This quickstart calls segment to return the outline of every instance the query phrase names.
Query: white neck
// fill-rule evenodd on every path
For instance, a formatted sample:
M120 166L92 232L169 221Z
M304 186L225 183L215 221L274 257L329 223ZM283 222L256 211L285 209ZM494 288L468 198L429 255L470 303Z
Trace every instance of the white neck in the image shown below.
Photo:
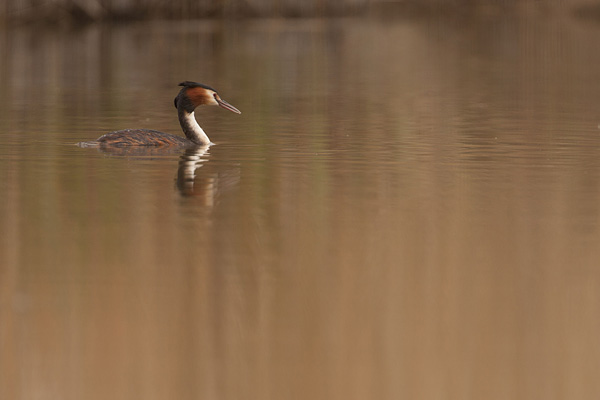
M183 109L179 109L178 112L179 121L183 131L187 138L193 142L199 145L207 145L212 143L209 138L197 122L194 115L194 112L189 113Z

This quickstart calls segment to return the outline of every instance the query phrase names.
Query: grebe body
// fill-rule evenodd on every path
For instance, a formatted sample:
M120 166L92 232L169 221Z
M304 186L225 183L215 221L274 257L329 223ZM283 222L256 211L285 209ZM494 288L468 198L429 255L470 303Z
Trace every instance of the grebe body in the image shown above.
M126 129L108 133L93 141L79 143L79 147L93 147L108 146L115 147L138 146L186 146L197 145L190 140L183 137L154 130L142 129Z
M186 81L179 84L182 88L174 100L174 104L178 112L179 121L185 137L148 129L128 129L111 132L104 135L93 141L77 143L81 147L115 147L138 146L170 146L187 147L211 144L210 139L196 121L194 111L199 105L217 105L230 111L241 114L238 109L220 98L216 90L206 85L194 82Z

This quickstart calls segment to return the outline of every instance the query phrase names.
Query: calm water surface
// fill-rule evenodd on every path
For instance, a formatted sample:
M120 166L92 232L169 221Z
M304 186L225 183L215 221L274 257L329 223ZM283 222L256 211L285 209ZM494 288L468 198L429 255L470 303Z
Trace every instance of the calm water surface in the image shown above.
M385 19L147 23L66 30L14 29L0 35L0 399L557 399L597 398L600 394L600 152L600 26L566 17L520 19L438 20ZM205 106L196 116L217 146L184 151L104 152L73 146L112 130L143 127L179 133L173 101L182 80L195 80L215 86L243 115Z

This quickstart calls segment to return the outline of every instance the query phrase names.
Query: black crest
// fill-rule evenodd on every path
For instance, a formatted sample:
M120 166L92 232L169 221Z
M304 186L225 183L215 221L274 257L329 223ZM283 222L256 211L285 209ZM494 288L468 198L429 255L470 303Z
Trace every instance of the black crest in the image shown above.
M210 90L216 92L216 90L210 86L195 82L189 81L180 82L178 86L182 86L188 88L192 88L199 87Z

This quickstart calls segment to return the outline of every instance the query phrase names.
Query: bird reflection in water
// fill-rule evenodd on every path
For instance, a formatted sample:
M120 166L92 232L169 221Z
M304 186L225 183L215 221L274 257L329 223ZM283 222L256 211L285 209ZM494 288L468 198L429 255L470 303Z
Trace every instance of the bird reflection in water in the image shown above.
M216 178L213 173L207 176L197 177L197 171L209 161L208 154L209 146L199 146L186 149L180 157L177 173L176 186L180 193L184 196L198 196L204 198L204 204L208 206L214 206L216 191L215 186Z
M98 151L111 156L126 157L131 160L146 160L158 157L180 154L176 178L176 188L183 197L193 197L200 200L202 204L208 207L213 207L220 194L237 186L240 180L240 170L238 166L230 165L218 165L210 163L210 145L199 145L183 149L176 147L150 147L146 146L128 147L102 147L96 148Z

